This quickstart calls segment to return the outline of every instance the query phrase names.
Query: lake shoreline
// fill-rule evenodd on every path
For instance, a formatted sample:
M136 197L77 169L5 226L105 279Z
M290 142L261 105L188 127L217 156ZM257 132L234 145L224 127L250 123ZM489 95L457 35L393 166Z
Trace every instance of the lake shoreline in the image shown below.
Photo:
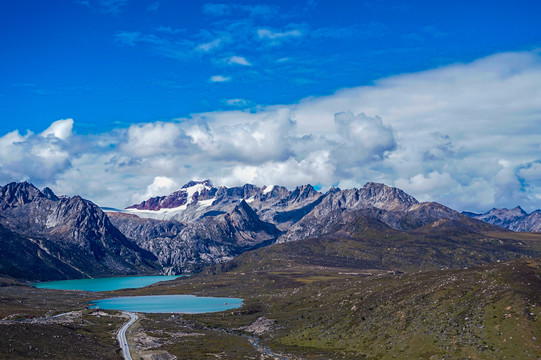
M30 286L41 289L72 290L88 291L93 292L112 291L126 289L133 289L148 286L160 282L173 280L182 277L186 277L190 275L154 275L152 276L132 276L110 277L87 279L81 279L65 280L31 283Z

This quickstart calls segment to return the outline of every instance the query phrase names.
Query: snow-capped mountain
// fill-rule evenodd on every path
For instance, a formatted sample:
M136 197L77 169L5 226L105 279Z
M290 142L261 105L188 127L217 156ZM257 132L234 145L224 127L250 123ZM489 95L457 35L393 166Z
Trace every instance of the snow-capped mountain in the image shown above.
M174 220L189 223L205 217L228 213L243 200L258 212L258 216L263 220L275 224L280 228L286 227L293 221L298 220L299 216L304 215L309 209L302 209L318 200L323 194L317 192L311 185L301 186L292 191L284 187L275 185L259 187L249 184L237 187L213 187L209 179L202 181L190 181L179 190L167 196L154 197L137 204L128 207L123 212L136 215L142 218L148 218L160 220Z
M360 216L373 218L392 229L403 231L419 228L438 220L445 219L466 223L471 227L479 229L492 226L470 218L440 204L427 202L421 203L400 189L376 183L368 183L360 189L344 189L333 188L324 194L317 191L310 185L299 186L292 190L276 185L259 187L249 184L236 187L213 187L209 180L190 182L172 194L153 198L132 206L121 212L108 212L111 222L140 246L158 256L163 267L172 273L198 270L204 265L228 260L244 251L276 242L282 243L317 237L346 225Z

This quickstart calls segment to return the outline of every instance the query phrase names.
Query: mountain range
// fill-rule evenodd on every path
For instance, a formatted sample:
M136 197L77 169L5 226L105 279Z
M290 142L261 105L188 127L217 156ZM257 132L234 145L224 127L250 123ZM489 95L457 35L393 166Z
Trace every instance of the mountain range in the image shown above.
M0 249L4 255L0 261L0 273L19 279L42 280L157 273L173 274L199 272L209 265L230 262L230 266L237 266L233 260L240 255L250 263L256 257L261 261L285 261L292 264L344 264L356 268L400 269L451 268L514 258L539 256L539 250L528 242L509 235L510 231L475 218L469 213L463 214L435 202L420 202L400 189L377 183L368 183L359 189L332 188L323 194L308 184L289 190L281 185L259 187L248 184L236 187L214 187L209 180L189 182L171 195L151 198L122 210L109 210L105 212L93 203L80 197L57 196L48 188L41 190L28 183L10 183L0 188Z
M473 218L477 219L515 231L524 232L541 232L541 210L535 210L529 214L519 206L512 209L503 208L499 209L494 208L487 212L482 214L467 212L462 213Z
M259 187L248 184L237 187L213 187L209 180L190 182L177 191L167 196L155 197L116 212L107 212L112 222L129 238L158 257L166 273L177 273L198 271L211 264L226 262L250 250L249 254L261 254L268 251L266 244L286 244L282 253L273 260L290 259L292 253L312 254L304 262L329 263L356 262L355 267L390 267L381 262L375 262L367 258L378 256L383 259L380 249L401 244L401 251L412 250L410 255L398 256L396 263L402 262L402 268L415 267L454 267L524 256L534 256L536 252L503 235L507 230L470 217L435 202L420 202L400 189L371 182L358 189L346 189L332 188L325 193L318 192L310 185L300 186L292 190L276 185ZM320 252L305 249L313 243L322 241L326 244ZM415 265L415 253L431 258L423 265ZM400 240L391 245L384 240L390 238ZM345 243L353 239L353 245L346 251ZM475 261L465 260L467 251ZM367 248L373 248L373 253L368 257ZM355 224L364 224L361 231ZM487 233L500 234L487 237Z

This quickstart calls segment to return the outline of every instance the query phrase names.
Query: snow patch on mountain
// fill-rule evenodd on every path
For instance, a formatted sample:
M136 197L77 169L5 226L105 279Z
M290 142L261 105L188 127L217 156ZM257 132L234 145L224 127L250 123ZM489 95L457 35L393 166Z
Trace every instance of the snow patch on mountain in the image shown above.
M194 194L200 194L204 189L209 190L213 189L209 186L208 186L203 183L198 183L194 185L186 188L181 189L181 191L183 191L187 193L187 204L188 204L192 203L194 199L193 198Z
M130 208L120 212L136 215L143 218L149 218L159 220L165 220L169 219L178 214L188 209L186 204L173 208L164 208L157 210L142 210Z
M199 206L203 207L207 207L211 206L216 199L217 198L213 198L211 199L198 201L197 204Z

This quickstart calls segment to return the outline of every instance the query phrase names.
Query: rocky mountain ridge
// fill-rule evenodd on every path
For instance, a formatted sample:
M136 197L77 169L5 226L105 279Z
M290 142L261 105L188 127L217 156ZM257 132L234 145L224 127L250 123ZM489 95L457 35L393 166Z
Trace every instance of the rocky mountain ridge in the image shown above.
M136 215L143 218L149 218L161 220L174 220L186 223L194 222L207 216L214 216L230 212L243 200L258 212L258 216L265 221L273 223L280 228L285 228L308 212L313 202L320 198L323 194L317 191L310 185L299 186L295 190L291 191L284 187L275 185L260 187L250 184L234 187L213 187L209 179L201 181L191 181L178 190L167 196L154 197L137 204L127 207L123 212Z
M179 223L175 220L161 220L138 218L131 214L115 213L109 213L109 217L116 226L140 246L156 255L167 274L201 271L204 266L229 260L243 252L273 243L281 233L274 224L268 223L260 219L255 211L243 200L227 213L211 216L206 216L197 221L186 224ZM145 229L137 231L135 225Z
M310 185L299 186L292 191L280 186L269 186L259 187L249 184L237 187L213 187L209 180L199 182L193 181L168 196L156 197L130 207L122 212L108 212L111 222L137 244L155 254L167 272L173 273L197 271L205 265L227 261L245 251L273 243L284 243L318 237L341 228L345 228L360 216L369 217L391 229L405 231L422 227L442 219L447 219L463 223L470 228L484 230L500 230L490 225L470 218L438 203L429 202L421 203L400 189L377 183L368 183L359 189L346 189L332 188L324 194L317 191ZM157 220L165 214L165 219ZM167 213L168 208L175 212Z
M359 189L346 189L332 188L325 193L318 192L310 185L299 186L293 190L278 186L258 187L250 184L234 187L213 187L209 180L189 182L179 190L167 196L155 197L121 211L104 212L94 204L79 197L56 196L50 189L40 190L28 183L12 183L0 188L0 243L4 250L22 254L39 268L50 268L49 278L66 278L121 274L137 274L161 271L170 274L197 272L207 265L226 262L247 251L277 243L288 243L325 237L329 234L339 234L347 238L352 224L361 220L368 232L379 230L386 234L396 231L411 234L416 232L436 234L436 239L448 232L462 236L504 231L500 227L472 218L440 204L432 202L420 202L400 189L377 183L368 183ZM14 262L6 261L0 265L0 272L7 273L9 268L18 268Z
M485 222L503 227L513 231L526 232L541 232L541 209L536 210L529 214L519 206L512 209L502 208L500 209L494 208L487 212L482 214L467 212L463 212L465 215Z
M31 184L24 182L8 184L0 188L0 222L4 235L0 244L4 254L22 246L26 249L20 255L41 270L26 269L30 278L46 280L55 279L150 273L159 273L161 269L153 254L141 248L127 238L113 225L103 211L95 204L78 196L70 197L58 197L49 188L41 191ZM17 256L10 258L3 256L1 273L17 277L21 263Z

